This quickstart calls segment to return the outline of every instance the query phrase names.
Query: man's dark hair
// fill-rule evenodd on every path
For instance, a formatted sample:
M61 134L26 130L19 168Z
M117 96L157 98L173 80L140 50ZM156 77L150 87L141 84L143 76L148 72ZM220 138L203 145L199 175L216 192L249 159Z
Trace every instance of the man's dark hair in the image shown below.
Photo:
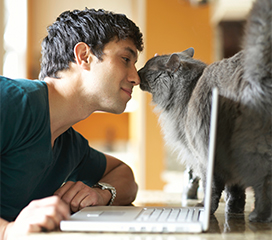
M42 45L42 54L41 69L39 77L42 81L46 76L57 78L57 72L69 68L69 62L75 62L74 57L74 46L79 42L83 42L87 44L92 52L98 59L102 60L103 51L105 45L116 37L119 40L123 40L128 38L132 40L139 51L143 51L143 43L142 34L137 26L123 14L117 14L100 9L100 10L89 9L87 8L81 12L80 10L68 11L63 12L52 25L47 28L48 34L43 40Z

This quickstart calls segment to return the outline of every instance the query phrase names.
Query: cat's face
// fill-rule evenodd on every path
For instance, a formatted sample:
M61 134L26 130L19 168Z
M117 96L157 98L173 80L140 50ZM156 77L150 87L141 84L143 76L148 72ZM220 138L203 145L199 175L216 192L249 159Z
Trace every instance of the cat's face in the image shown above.
M151 93L155 104L161 105L167 101L172 96L174 92L176 87L182 85L186 82L187 76L191 70L194 60L192 59L194 52L194 48L190 48L182 52L169 55L156 56L147 61L144 67L138 71L139 76L141 81L140 87L143 91L147 91Z

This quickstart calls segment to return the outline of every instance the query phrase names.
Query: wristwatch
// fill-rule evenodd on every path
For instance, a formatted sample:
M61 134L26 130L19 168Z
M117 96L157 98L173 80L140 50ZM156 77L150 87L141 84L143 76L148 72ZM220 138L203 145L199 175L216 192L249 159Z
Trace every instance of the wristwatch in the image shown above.
M112 196L110 200L108 205L111 206L113 203L116 197L117 193L116 194L116 189L111 185L107 183L99 182L92 187L96 188L95 187L99 188L103 190L109 190L111 192Z

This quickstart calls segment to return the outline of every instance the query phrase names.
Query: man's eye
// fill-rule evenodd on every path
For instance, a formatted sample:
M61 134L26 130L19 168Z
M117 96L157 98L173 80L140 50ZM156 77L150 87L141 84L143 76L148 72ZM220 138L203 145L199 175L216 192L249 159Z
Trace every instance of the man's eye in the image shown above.
M124 61L128 63L130 60L129 58L123 57L123 59L126 60Z

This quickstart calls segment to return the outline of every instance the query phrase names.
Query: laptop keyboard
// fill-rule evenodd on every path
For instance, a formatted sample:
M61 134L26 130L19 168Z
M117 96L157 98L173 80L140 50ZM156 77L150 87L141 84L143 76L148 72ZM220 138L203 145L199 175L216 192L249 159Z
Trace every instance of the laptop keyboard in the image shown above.
M166 208L159 209L155 208L146 208L141 211L141 212L137 217L137 221L146 221L171 222L193 222L198 221L201 211L200 209L188 208L190 209L184 208L176 209Z

